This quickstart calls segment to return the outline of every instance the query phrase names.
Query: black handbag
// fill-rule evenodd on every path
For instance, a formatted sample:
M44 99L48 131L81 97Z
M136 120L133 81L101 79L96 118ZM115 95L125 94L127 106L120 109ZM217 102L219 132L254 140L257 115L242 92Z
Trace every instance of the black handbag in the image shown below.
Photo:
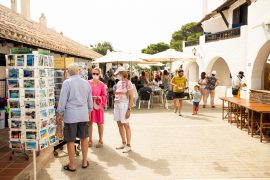
M232 95L237 95L239 90L239 88L232 88Z

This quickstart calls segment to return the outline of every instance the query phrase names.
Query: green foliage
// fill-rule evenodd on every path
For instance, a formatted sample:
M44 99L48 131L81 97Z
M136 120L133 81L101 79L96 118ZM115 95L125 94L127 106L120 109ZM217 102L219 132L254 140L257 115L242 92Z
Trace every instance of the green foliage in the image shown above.
M111 51L113 51L114 50L112 44L110 42L104 41L105 42L100 42L93 46L94 45L90 45L91 48L95 51L103 55L106 55L108 50Z
M156 53L164 51L170 48L171 47L167 44L163 42L159 42L161 43L152 44L148 45L147 48L142 49L142 51L140 52L147 54L156 54Z
M203 31L201 27L198 26L197 27L195 22L190 22L192 23L188 23L182 26L180 30L177 31L172 34L172 38L170 42L170 44L171 48L175 49L179 51L182 51L182 42L184 41L188 41L197 39L202 35Z

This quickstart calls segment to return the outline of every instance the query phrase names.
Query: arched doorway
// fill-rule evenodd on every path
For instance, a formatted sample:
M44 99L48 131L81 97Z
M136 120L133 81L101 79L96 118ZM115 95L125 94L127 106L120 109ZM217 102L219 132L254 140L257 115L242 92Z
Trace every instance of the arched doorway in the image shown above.
M199 65L195 62L190 62L187 67L186 70L186 75L189 82L198 82L199 78Z
M268 40L262 47L259 51L253 65L252 73L251 78L251 89L257 89L266 90L270 90L270 55L269 57L270 51L270 40Z
M208 65L206 71L206 73L211 73L214 69L217 73L216 77L218 78L220 82L220 86L231 86L231 73L228 65L224 59L220 57L216 57L212 59Z

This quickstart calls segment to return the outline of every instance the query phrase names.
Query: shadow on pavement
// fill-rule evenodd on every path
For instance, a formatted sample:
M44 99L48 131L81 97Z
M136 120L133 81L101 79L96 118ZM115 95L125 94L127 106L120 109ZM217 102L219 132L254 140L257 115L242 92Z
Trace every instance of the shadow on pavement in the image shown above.
M150 169L153 169L154 173L164 176L168 176L171 175L171 172L169 168L168 169L169 164L168 164L167 160L162 159L154 160L149 159L140 155L140 154L133 151L129 153L128 156L130 158L137 162L140 165L146 167Z
M104 147L103 148L95 149L97 148L92 148L93 152L98 158L101 161L106 163L108 167L112 167L120 165L123 165L126 169L131 170L136 170L136 168L134 164L133 165L133 161L125 157L120 155L121 151L119 153L115 150L108 146L104 145Z

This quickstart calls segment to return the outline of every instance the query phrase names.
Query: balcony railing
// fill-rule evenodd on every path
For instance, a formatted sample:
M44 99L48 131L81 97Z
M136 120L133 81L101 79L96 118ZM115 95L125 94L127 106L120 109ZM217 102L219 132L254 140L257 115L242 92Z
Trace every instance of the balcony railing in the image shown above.
M230 39L240 37L241 33L241 27L237 27L239 28L236 28L220 32L212 34L205 35L205 41L206 43L220 40Z
M185 43L185 47L187 47L199 45L199 39L194 39L196 40L186 41Z

